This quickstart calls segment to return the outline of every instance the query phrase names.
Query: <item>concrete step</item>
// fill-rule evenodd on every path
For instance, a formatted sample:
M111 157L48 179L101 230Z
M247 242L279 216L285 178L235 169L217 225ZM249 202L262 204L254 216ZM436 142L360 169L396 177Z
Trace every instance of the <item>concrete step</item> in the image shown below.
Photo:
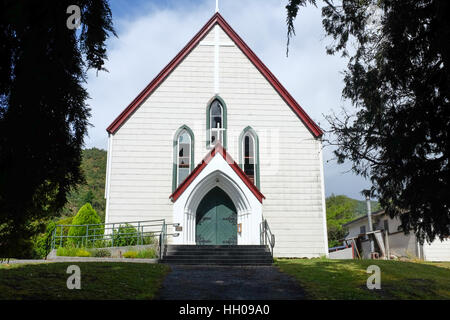
M188 259L165 259L161 262L171 264L208 264L212 265L217 264L217 265L228 264L244 264L248 265L255 264L272 264L273 261L270 259L205 259L201 260L192 258Z
M247 259L252 260L259 259L272 260L272 256L262 255L248 255L244 256L232 255L221 255L199 256L187 255L181 256L179 255L175 256L171 256L169 255L164 257L165 260L184 260L188 259L207 260L227 260L231 259L238 260L240 259L243 260Z
M165 261L160 262L163 264L170 265L189 265L210 266L272 266L273 262L246 262L240 261L234 262L212 261L199 262L197 261L173 261L169 262Z
M262 245L167 245L167 248L176 249L220 249L249 249L266 248L266 246Z
M177 247L167 246L166 248L169 250L181 251L188 250L210 250L229 251L233 251L237 250L238 251L267 250L269 248L263 247L257 247L253 248L243 247L229 247L219 248L207 246L200 247L202 246L181 247Z
M224 253L246 254L254 253L269 254L271 254L269 250L262 249L244 250L227 250L215 249L217 250L211 249L204 250L196 249L186 249L184 250L168 249L164 252L172 254L204 254L219 253L217 254Z
M249 251L251 252L244 252L222 251L211 251L199 252L191 251L175 252L167 251L165 254L169 256L210 256L214 255L219 256L228 256L232 255L239 256L256 255L267 256L265 255L271 256L270 252L260 251L262 252Z
M167 245L165 248L165 252L164 259L160 262L174 264L188 264L192 265L196 264L207 265L271 265L273 261L271 254L268 248L262 245L226 246L215 246L207 245L203 246L195 245Z

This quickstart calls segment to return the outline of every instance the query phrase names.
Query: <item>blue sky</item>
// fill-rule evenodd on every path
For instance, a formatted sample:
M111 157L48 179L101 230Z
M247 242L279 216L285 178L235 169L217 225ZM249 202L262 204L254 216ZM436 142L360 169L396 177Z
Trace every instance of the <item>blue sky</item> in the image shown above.
M198 31L214 13L216 0L172 0L168 1L120 0L110 0L113 20L118 36L108 40L108 53L109 61L105 64L109 72L89 73L87 88L91 98L88 103L92 109L91 128L85 142L86 147L95 147L106 149L107 141L106 128L115 118L134 98L185 45ZM286 1L272 0L220 0L220 12L229 23L273 73L306 111L324 130L328 128L323 116L344 106L351 110L351 106L340 98L343 85L342 74L347 62L338 56L327 56L324 49L331 39L326 38L321 23L320 8L309 7L301 9L295 24L296 36L291 42L289 57L286 57L286 38L285 9ZM348 165L337 165L333 159L331 147L325 147L324 152L324 170L326 195L335 194L344 194L353 198L362 199L360 191L370 185L367 181L350 173Z

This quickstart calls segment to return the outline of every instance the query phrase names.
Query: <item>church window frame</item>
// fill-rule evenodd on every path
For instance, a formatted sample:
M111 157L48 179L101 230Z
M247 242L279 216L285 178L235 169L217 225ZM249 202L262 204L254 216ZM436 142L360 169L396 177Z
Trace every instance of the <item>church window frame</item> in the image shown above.
M193 131L186 125L182 125L176 132L173 139L173 163L172 186L172 191L175 191L176 189L194 169L194 151L195 139ZM187 158L184 156L180 156L180 141L179 141L182 136L186 136L189 137L189 153L188 157L189 163L187 167L189 170L185 177L180 181L181 174L180 173L180 169L187 169L184 167L180 167L180 162L181 158Z
M212 138L216 136L220 136L219 140L224 148L228 147L227 146L227 107L224 101L220 96L217 95L211 99L207 105L206 112L206 148L214 148L217 142L212 142ZM221 127L217 128L211 128L214 120L214 116L218 116L212 114L212 110L216 103L220 106L221 110L221 116L220 114L221 122Z
M239 165L242 170L247 174L246 165L252 165L250 164L246 164L246 159L248 160L252 159L254 163L253 164L253 179L249 176L250 180L253 180L254 186L255 184L259 190L260 186L260 169L259 146L259 140L258 136L256 132L252 127L248 126L241 133L239 139ZM253 144L253 155L246 155L246 148L245 141L248 136L250 142L250 138Z

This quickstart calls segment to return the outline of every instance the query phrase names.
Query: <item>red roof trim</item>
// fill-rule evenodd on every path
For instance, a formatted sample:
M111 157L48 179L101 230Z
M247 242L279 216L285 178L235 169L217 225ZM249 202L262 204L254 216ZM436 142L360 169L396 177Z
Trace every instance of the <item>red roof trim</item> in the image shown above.
M323 133L319 126L313 121L270 71L223 18L219 13L215 13L212 17L198 33L194 37L175 57L128 106L111 124L107 129L108 132L114 134L122 124L136 109L165 79L177 66L192 50L215 24L218 23L228 35L270 83L283 99L303 122L310 131L316 138L321 137Z
M302 108L264 64L239 36L224 19L219 13L217 18L219 24L230 37L264 76L272 85L275 89L285 101L303 122L313 135L317 138L323 135L323 133L319 126L312 120Z
M198 43L206 34L214 24L217 18L216 14L210 19L194 37L175 57L141 92L128 106L110 125L106 130L110 133L115 133L122 124L135 110L165 79L178 65L184 58L188 54L192 51L192 50Z
M265 197L259 190L242 170L239 166L222 146L219 144L208 153L202 161L188 176L169 197L174 203L202 171L216 154L220 154L246 185L252 192L258 200L262 203L262 201Z

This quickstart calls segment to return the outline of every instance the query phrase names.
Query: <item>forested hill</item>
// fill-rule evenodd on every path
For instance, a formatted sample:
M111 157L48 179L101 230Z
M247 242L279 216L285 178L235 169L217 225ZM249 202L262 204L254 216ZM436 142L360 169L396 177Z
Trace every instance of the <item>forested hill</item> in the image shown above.
M78 188L70 193L68 197L68 202L63 210L63 216L72 216L76 214L81 207L87 202L89 202L101 217L102 221L104 221L106 202L104 196L105 188L106 166L107 152L101 149L94 148L83 150L83 158L81 166L86 179L86 184L78 186Z

